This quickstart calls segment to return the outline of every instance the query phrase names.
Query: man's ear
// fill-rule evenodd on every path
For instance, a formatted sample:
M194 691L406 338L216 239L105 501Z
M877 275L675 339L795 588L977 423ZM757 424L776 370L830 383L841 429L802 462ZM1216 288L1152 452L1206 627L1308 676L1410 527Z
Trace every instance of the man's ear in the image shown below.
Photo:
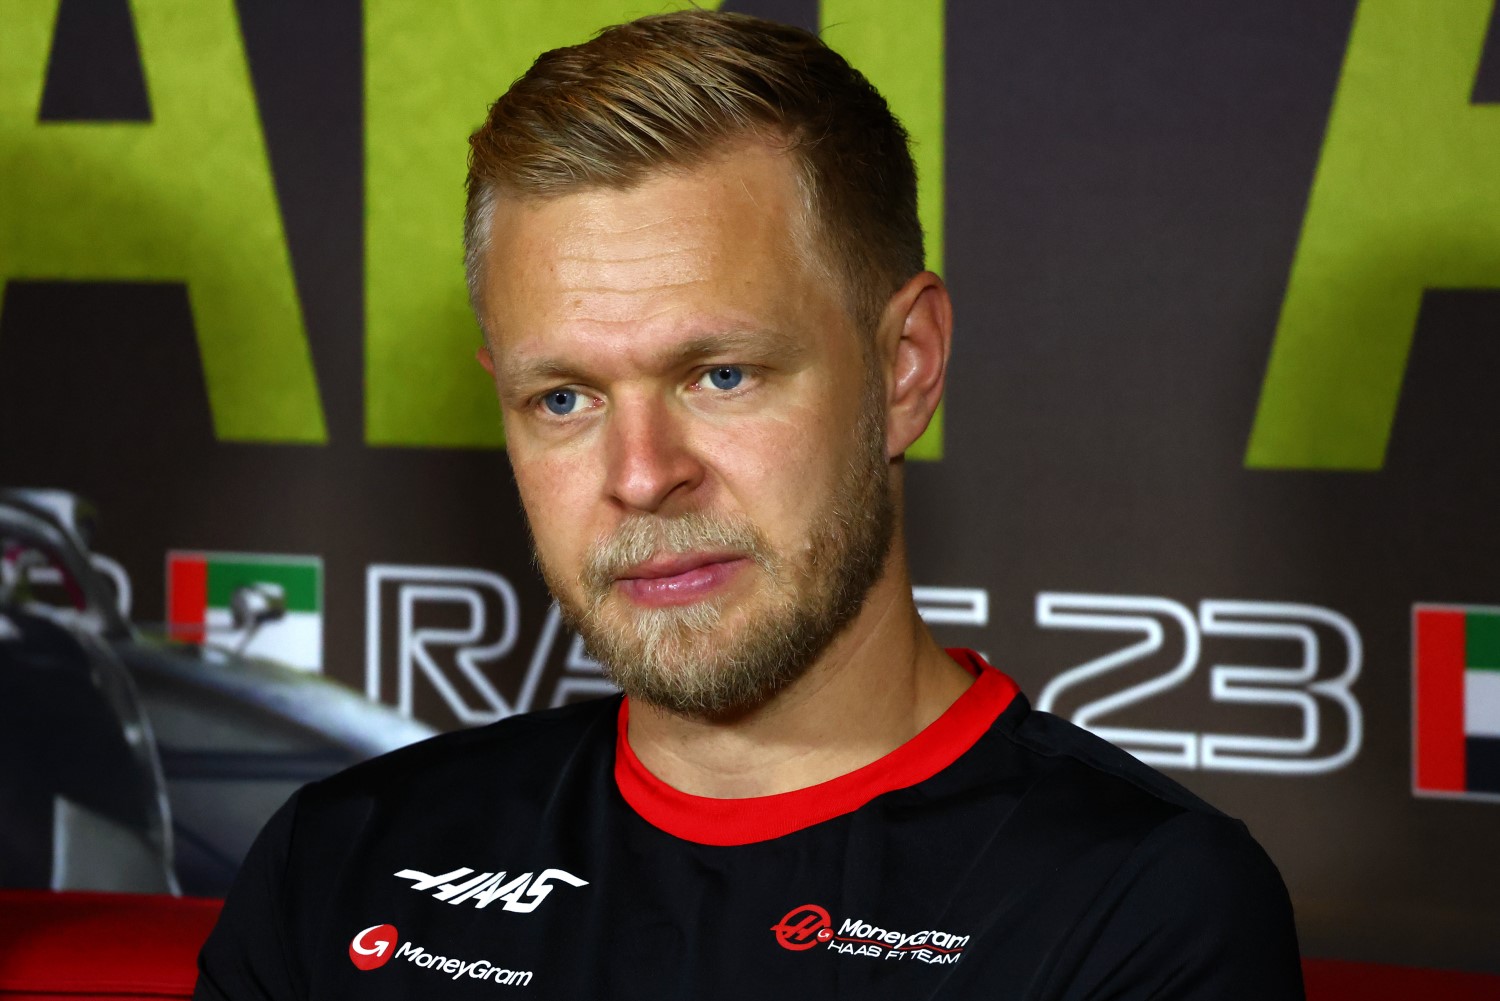
M925 431L942 397L951 345L953 319L951 301L942 278L926 270L910 279L888 302L879 333L881 355L887 383L887 453L891 458L904 452Z
M475 358L489 375L493 379L495 375L495 369L494 360L487 343L483 343L476 349Z

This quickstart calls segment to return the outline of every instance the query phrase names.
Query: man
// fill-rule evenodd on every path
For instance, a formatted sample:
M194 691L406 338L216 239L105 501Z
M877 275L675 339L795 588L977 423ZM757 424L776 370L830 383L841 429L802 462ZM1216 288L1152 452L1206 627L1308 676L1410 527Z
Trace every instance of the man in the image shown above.
M942 393L952 315L943 281L925 269L906 137L874 89L810 34L744 17L692 11L645 18L539 59L472 136L466 240L470 287L539 564L554 596L627 697L548 711L429 741L304 789L263 831L202 957L201 998L490 997L498 985L543 998L1288 998L1302 995L1290 909L1278 873L1243 829L1168 780L1066 722L1031 710L1010 681L971 653L941 651L916 615L901 536L902 454L927 426Z

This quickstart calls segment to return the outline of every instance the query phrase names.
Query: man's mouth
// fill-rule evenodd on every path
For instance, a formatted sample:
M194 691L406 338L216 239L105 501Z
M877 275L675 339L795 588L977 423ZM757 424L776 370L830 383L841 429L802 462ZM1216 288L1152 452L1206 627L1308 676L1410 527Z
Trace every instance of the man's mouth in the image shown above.
M617 574L616 582L623 594L634 603L649 606L667 606L688 604L706 599L725 586L751 561L743 555L732 553L691 553L659 556Z

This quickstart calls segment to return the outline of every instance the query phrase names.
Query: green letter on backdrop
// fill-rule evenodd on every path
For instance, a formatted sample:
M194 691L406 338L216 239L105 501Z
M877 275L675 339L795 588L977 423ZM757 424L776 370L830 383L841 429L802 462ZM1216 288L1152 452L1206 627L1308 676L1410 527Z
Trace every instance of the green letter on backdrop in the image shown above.
M1370 470L1382 468L1424 288L1500 288L1500 107L1471 105L1470 97L1494 0L1364 0L1358 8L1246 456L1249 467Z
M629 0L439 0L419 5L400 0L367 0L365 7L367 226L366 436L370 445L496 447L504 443L492 388L471 358L479 336L468 307L462 268L462 204L467 134L481 122L486 106L544 50L583 41L599 28L638 15L644 8ZM823 0L823 23L833 25L828 38L880 87L912 132L922 176L922 209L935 267L940 266L942 232L943 10L941 0L906 0L877 4L843 0ZM941 430L936 424L910 452L921 458L941 455Z
M928 269L942 273L944 244L945 0L822 0L820 14L825 40L865 74L887 100L891 108L910 133L919 181L919 214L925 236ZM943 449L943 411L940 407L927 431L907 451L908 458L940 460Z
M231 0L133 4L153 120L149 123L38 122L38 112L58 0L0 0L0 279L183 281L187 286L216 434L223 441L324 442L324 420L243 47Z

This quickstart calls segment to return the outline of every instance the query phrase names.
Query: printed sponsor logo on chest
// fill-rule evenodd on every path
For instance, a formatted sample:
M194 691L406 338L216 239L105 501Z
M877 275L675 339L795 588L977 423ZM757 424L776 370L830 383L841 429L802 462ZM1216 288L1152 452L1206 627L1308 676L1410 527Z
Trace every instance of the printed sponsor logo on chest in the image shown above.
M435 898L450 904L470 903L481 910L498 900L506 911L525 913L535 911L557 886L584 887L589 882L557 867L544 869L539 874L529 871L513 875L505 871L481 871L463 867L437 874L405 868L393 874L398 878L410 880L415 891L428 892Z
M350 960L361 971L368 972L384 966L393 959L403 960L418 968L447 975L453 980L464 978L484 981L503 986L529 986L533 978L533 971L510 969L485 959L468 960L432 953L425 947L410 941L402 941L395 925L381 924L368 927L356 934L350 944L348 952Z
M835 932L833 919L825 908L815 904L805 904L791 910L771 929L779 945L786 949L799 952L821 948L844 954L888 961L917 961L935 965L958 963L971 937L932 928L909 932L889 929L859 918L845 918Z

